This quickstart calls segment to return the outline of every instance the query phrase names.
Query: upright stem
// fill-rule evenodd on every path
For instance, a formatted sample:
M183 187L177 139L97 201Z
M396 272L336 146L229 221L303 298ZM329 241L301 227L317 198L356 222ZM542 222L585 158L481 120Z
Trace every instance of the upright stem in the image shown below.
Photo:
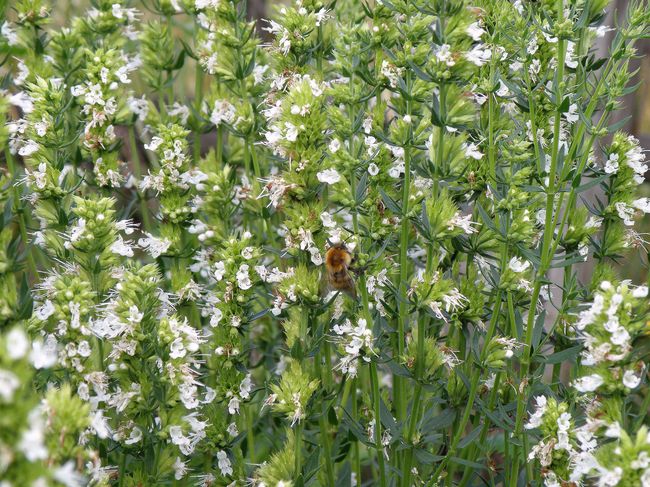
M428 322L430 318L425 314L418 316L418 330L416 348L416 362L415 373L416 381L411 410L408 427L407 440L412 444L406 452L405 459L402 471L402 485L405 487L410 487L411 471L416 438L416 430L420 417L422 409L422 389L424 378L425 347L424 347ZM428 247L426 270L427 275L432 272L434 264L434 244L430 243Z
M403 355L405 340L405 331L408 325L409 315L409 306L407 292L408 260L407 254L410 225L408 214L411 179L411 142L409 133L409 139L404 148L404 175L402 183L401 226L399 269L399 307L397 334L397 343L393 353L396 360ZM395 375L394 380L395 402L397 417L398 421L404 421L406 417L406 410L407 400L405 383L402 377ZM406 72L406 81L407 92L411 85L410 72ZM411 101L407 99L406 106L406 115L411 115Z
M139 155L135 130L135 126L131 125L128 130L129 134L129 140L132 163L134 172L139 183L143 172L142 171L141 161ZM145 230L151 231L151 227L149 211L147 204L145 192L141 191L137 188L137 193L138 197L142 222Z
M377 456L379 471L379 480L380 487L387 487L385 464L383 452L382 439L381 416L379 384L377 369L375 362L371 360L370 367L370 371L372 392L373 406L375 418L375 426L374 433L375 447L377 451ZM357 478L357 485L361 485L361 479Z
M330 437L327 425L327 409L330 403L323 401L321 408L319 419L320 437L320 441L322 445L322 459L325 465L325 470L329 486L335 486L334 471L331 452ZM321 363L324 352L324 346L323 350L319 351L314 360L316 376L321 377L321 382L326 391L329 392L329 387L331 376L328 369L324 369Z
M14 211L18 217L18 222L22 245L24 246L26 255L27 263L30 271L36 279L38 275L38 272L33 253L29 247L27 231L27 217L23 207L20 205L20 191L17 185L12 183L12 189L14 202ZM9 171L14 181L17 181L17 166L8 146L5 149L5 157Z
M566 49L566 40L558 39L558 63L555 82L556 91L555 98L557 109L555 113L549 181L547 191L545 215L545 223L541 254L541 262L538 268L528 316L524 349L522 354L519 375L520 390L517 399L517 409L515 427L515 435L523 442L522 434L523 420L526 408L528 391L526 383L530 365L531 351L536 307L541 289L541 284L548 267L550 258L548 255L554 232L554 228L552 224L554 220L554 207L556 191L556 175L559 156L559 150L561 119L560 107L564 97L564 76ZM512 466L511 479L518 479L519 463L523 454L524 462L527 455L525 446L522 453L516 447ZM564 18L563 5L563 0L558 0L557 4L558 16L558 22L562 22Z
M294 434L295 432L295 462L294 467L295 473L294 473L296 480L301 476L302 470L302 430L303 428L302 423L298 422L295 427Z
M353 453L352 464L353 462L352 471L355 473L357 485L361 485L361 472L360 449L359 441L354 439L352 451ZM358 422L359 417L358 408L358 396L357 398L358 379L354 378L350 383L351 387L352 421Z
M444 158L444 150L445 128L444 126L438 127L439 131L438 142L435 165L434 167L433 194L436 197L439 193L440 177L446 175L447 170ZM439 86L439 101L440 117L443 122L443 125L446 118L446 88L445 84L441 82Z
M194 104L196 113L201 113L203 93L203 70L201 65L197 60L195 72L195 85ZM196 164L200 160L201 154L201 134L199 130L195 134L193 142L193 158Z

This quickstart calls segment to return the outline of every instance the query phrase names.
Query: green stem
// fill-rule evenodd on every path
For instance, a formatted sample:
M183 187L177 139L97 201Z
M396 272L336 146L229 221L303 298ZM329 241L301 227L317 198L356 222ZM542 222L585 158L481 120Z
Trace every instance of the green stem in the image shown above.
M352 455L352 470L356 476L357 485L361 485L361 469L360 448L359 441L355 439L353 442ZM359 418L357 390L358 386L358 379L354 378L349 384L351 384L351 394L352 410L351 414L353 422L358 423Z
M438 142L435 165L434 166L434 177L432 190L434 197L437 197L439 193L440 178L445 176L447 174L447 170L444 158L444 149L445 131L444 122L446 118L446 88L445 84L441 82L439 86L439 105L440 115L443 125L439 127L438 138Z
M303 426L299 421L295 427L295 456L294 473L296 480L302 476L302 431Z
M411 477L411 467L414 453L416 437L416 429L419 422L422 409L422 384L424 379L425 345L426 329L430 318L426 315L421 315L418 320L418 331L416 349L416 354L415 373L416 381L408 427L408 432L406 440L412 444L406 452L402 473L402 485L405 487L410 487ZM426 269L427 275L432 272L435 260L434 257L435 251L434 246L431 242L428 247Z
M566 49L566 40L558 39L558 62L555 83L556 90L555 99L557 108L555 114L550 168L549 173L549 184L547 190L545 217L545 224L542 243L541 260L535 280L527 323L525 345L522 354L519 375L520 390L517 396L517 409L514 435L523 442L523 419L526 409L528 388L526 384L530 366L531 352L536 307L541 289L542 281L548 266L548 253L552 242L554 230L553 226L555 197L556 193L556 175L559 156L559 150L561 119L560 107L564 97L564 76ZM527 459L527 453L526 448L522 453L515 445L515 453L513 457L511 479L518 479L519 463L521 458ZM558 0L558 22L563 22L563 0Z
M371 360L370 367L370 372L373 404L375 423L374 433L375 447L377 451L377 456L379 471L379 481L380 487L387 487L386 473L382 442L381 413L380 402L379 381L377 369L375 362ZM361 485L361 478L357 477L357 485Z
M472 449L470 452L469 458L474 461L474 457L477 449L477 446L483 450L489 429L491 423L487 417L484 420L481 430L478 443L472 445ZM493 410L496 404L496 400L498 395L499 387L502 373L498 372L495 377L494 384L488 400L488 409ZM476 470L472 467L466 466L464 470L463 475L459 487L465 486L471 478L471 476ZM484 451L487 459L488 452L486 448Z
M247 444L249 452L249 456L251 463L255 463L256 456L255 449L254 422L255 410L252 404L248 404L245 410L246 432Z
M27 216L21 203L20 196L20 190L16 184L17 178L17 168L14 158L10 151L9 147L5 147L5 157L9 171L14 181L12 185L14 212L18 217L18 223L22 244L25 249L26 257L29 270L36 279L38 275L38 273L32 250L32 245L30 247L27 232Z
M220 124L217 128L216 152L216 157L217 169L221 169L223 165L223 157L224 135L223 128Z
M139 155L136 135L135 132L135 126L131 125L128 130L129 136L129 140L133 169L138 182L140 182L142 174L142 167ZM149 212L146 199L146 194L138 189L137 188L137 193L139 201L140 211L144 230L151 231L151 224Z
M438 467L434 472L430 480L430 485L436 480L447 465L451 457L455 456L458 444L462 437L466 426L472 411L477 389L482 372L482 367L475 367L471 379L468 401L460 421L454 428L454 434L446 456L440 463ZM496 293L494 309L484 341L485 344L489 343L494 335L500 313L502 298L502 290L500 289ZM485 359L485 355L487 352L487 347L483 347L480 358L481 362ZM449 475L449 480L453 476L454 464L451 465Z
M329 486L335 486L334 471L330 441L330 436L327 424L327 410L328 402L323 401L321 405L321 413L319 417L320 439L322 446L322 459L325 465L325 471ZM324 369L321 363L324 350L317 354L314 361L316 376L321 378L321 382L326 392L330 391L328 386L330 382L331 376L328 369Z
M195 72L195 86L194 103L196 112L201 114L201 109L203 98L203 70L201 65L197 60ZM193 157L195 164L200 160L201 154L201 134L199 130L195 134L193 142Z
M490 64L490 91L488 94L488 152L489 176L492 180L492 182L496 182L496 146L495 142L494 113L494 95L495 85L494 87L495 79L494 56L492 56Z
M401 221L400 251L399 262L399 291L397 339L397 343L394 349L394 360L398 360L403 355L405 340L405 332L408 326L409 316L409 302L407 294L408 259L407 253L410 224L408 215L409 211L409 201L411 181L411 132L409 135L409 139L404 148L404 177L402 182ZM405 383L402 377L396 374L394 378L395 408L398 421L404 421L406 417L406 410L407 400ZM405 80L408 92L411 84L410 72L407 72ZM411 116L411 101L407 100L406 115ZM413 129L409 128L409 132Z

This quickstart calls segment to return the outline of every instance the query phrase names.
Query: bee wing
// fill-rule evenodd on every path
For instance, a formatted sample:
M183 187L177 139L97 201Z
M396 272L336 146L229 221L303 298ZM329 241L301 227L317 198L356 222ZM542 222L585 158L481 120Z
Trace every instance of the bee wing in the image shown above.
M321 275L319 287L319 293L321 297L326 297L332 289L330 283L329 274L326 269L323 271L321 271Z

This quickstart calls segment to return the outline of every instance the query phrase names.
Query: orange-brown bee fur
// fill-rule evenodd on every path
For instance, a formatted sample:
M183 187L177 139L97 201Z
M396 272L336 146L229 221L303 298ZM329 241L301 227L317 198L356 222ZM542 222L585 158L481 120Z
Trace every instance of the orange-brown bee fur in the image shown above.
M351 253L344 244L334 244L326 251L325 262L326 266L328 283L330 288L334 290L344 292L354 298L356 298L356 290L355 283L350 271L350 267L354 259Z

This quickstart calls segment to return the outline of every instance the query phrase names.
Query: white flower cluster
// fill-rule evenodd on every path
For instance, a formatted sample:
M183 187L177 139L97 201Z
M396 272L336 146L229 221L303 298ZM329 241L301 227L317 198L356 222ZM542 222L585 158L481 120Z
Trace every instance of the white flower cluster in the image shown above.
M345 353L336 367L351 378L356 377L358 370L358 358L368 362L370 361L370 354L374 353L373 348L374 336L371 328L369 328L366 319L359 318L355 327L351 321L347 319L342 324L338 324L333 327L333 330L336 334L335 341L341 346Z
M644 286L632 288L626 283L615 286L607 281L602 281L599 291L595 293L593 303L586 309L581 312L575 327L585 348L582 354L582 366L586 373L576 379L573 386L581 393L598 391L603 385L610 389L634 389L640 384L641 378L637 371L643 368L643 363L628 363L628 356L632 349L631 344L635 334L639 333L642 326L635 315L636 306L648 295L648 288Z
M542 433L542 438L529 452L529 461L538 460L544 471L544 486L549 487L559 487L569 482L582 486L584 482L604 487L615 487L625 480L629 482L636 478L638 483L624 484L633 485L650 486L650 436L644 426L639 430L634 442L616 421L612 423L590 415L599 408L596 402L587 407L587 417L583 426L575 426L573 416L568 412L566 403L559 403L554 400L539 395L536 399L536 408L525 428L536 429Z
M157 173L145 176L140 184L140 190L145 191L152 188L158 194L176 190L187 190L192 187L201 188L201 183L207 180L208 176L196 168L189 168L189 157L187 153L187 142L185 138L187 134L182 127L173 124L166 127L161 127L161 134L152 137L150 143L143 146L148 150L156 154L160 164L160 168Z
M114 121L119 105L121 86L131 84L129 73L137 69L141 63L139 58L129 58L125 54L111 50L107 51L101 50L89 56L88 63L86 70L88 78L85 82L71 87L71 94L78 99L82 106L81 112L85 118L84 138L83 145L94 156L94 172L99 185L117 187L123 182L124 178L112 164L105 164L104 157L110 157L103 154L116 140Z

